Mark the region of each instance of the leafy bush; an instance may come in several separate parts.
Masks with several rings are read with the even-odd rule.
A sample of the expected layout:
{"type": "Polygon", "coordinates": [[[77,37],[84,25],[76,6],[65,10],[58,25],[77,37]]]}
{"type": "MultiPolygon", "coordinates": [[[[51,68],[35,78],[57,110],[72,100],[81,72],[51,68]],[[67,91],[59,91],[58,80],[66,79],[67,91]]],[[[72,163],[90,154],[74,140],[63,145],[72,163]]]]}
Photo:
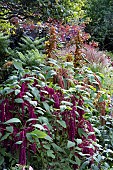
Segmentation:
{"type": "MultiPolygon", "coordinates": [[[[51,169],[56,168],[62,168],[66,167],[71,170],[73,166],[79,168],[85,158],[86,153],[89,158],[92,157],[96,150],[96,139],[93,128],[89,121],[84,118],[84,104],[83,93],[86,100],[88,96],[84,94],[84,90],[81,97],[80,90],[78,92],[77,87],[70,88],[67,91],[62,89],[58,86],[51,85],[51,83],[47,85],[45,80],[47,72],[46,66],[39,66],[36,71],[25,71],[20,67],[19,63],[15,62],[14,64],[20,73],[17,77],[16,75],[11,76],[9,80],[7,80],[8,86],[1,87],[1,102],[0,106],[1,122],[1,148],[5,148],[5,154],[1,155],[3,162],[1,164],[8,159],[10,167],[17,163],[23,165],[30,163],[32,167],[37,168],[37,166],[41,169],[46,169],[47,167],[51,169]],[[39,162],[36,165],[32,164],[32,158],[39,162]],[[15,155],[10,157],[6,153],[10,150],[11,155],[15,155]],[[94,148],[90,148],[90,144],[94,148]],[[58,164],[58,160],[62,161],[58,164]],[[5,155],[6,160],[3,159],[5,155]],[[62,153],[64,155],[62,158],[62,153]]],[[[89,161],[90,164],[90,158],[89,161]]]]}
{"type": "Polygon", "coordinates": [[[91,21],[87,26],[87,30],[91,35],[93,40],[99,42],[99,46],[100,46],[102,50],[105,49],[112,51],[113,41],[113,30],[112,32],[113,19],[112,21],[113,15],[112,13],[113,9],[113,5],[111,0],[93,0],[89,2],[88,1],[86,12],[87,18],[88,16],[91,20],[91,21]]]}

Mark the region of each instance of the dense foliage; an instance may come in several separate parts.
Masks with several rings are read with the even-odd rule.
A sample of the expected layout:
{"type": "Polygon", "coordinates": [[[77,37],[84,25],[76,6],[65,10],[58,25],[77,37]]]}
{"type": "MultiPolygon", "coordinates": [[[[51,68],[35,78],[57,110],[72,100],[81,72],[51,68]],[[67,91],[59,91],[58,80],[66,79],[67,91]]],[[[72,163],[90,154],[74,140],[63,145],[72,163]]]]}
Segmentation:
{"type": "Polygon", "coordinates": [[[112,53],[108,53],[99,50],[98,43],[94,41],[90,41],[90,34],[85,32],[85,24],[76,22],[65,23],[64,20],[68,22],[73,15],[77,20],[83,15],[80,11],[83,7],[85,2],[77,0],[76,3],[72,1],[50,1],[48,5],[48,1],[32,1],[35,4],[31,10],[31,1],[17,0],[8,1],[3,0],[0,5],[3,14],[0,15],[4,22],[0,23],[1,27],[0,40],[0,51],[1,55],[0,62],[0,134],[0,170],[6,169],[9,170],[25,170],[25,168],[31,170],[67,170],[112,170],[113,168],[113,118],[113,98],[112,75],[113,71],[112,64],[112,53]],[[34,19],[37,15],[35,5],[39,5],[38,11],[39,19],[42,21],[37,23],[34,19]],[[48,6],[54,4],[54,11],[48,6]],[[55,19],[47,18],[52,15],[55,19]],[[6,18],[11,16],[11,20],[6,18]],[[60,14],[61,7],[63,10],[60,14]],[[79,5],[77,10],[77,2],[79,5]],[[8,26],[9,31],[6,30],[8,26]],[[45,20],[47,22],[41,22],[45,20]],[[63,21],[60,20],[62,17],[63,21]],[[13,25],[8,25],[10,23],[13,25]]]}
{"type": "Polygon", "coordinates": [[[93,0],[89,2],[88,2],[87,6],[87,10],[86,11],[87,15],[90,19],[91,20],[89,24],[87,26],[87,31],[90,32],[91,35],[93,40],[98,41],[101,48],[102,49],[106,49],[112,51],[113,43],[113,29],[112,31],[113,25],[113,12],[112,14],[113,8],[113,1],[111,0],[93,0]]]}
{"type": "Polygon", "coordinates": [[[86,0],[76,0],[72,1],[68,0],[53,0],[49,1],[45,0],[32,0],[34,1],[27,0],[29,1],[21,0],[11,0],[13,1],[6,0],[2,0],[2,2],[0,2],[0,8],[2,12],[1,11],[0,18],[1,18],[5,20],[7,19],[11,19],[14,17],[16,17],[20,19],[32,18],[33,19],[44,21],[48,19],[50,17],[58,19],[64,19],[66,22],[68,19],[68,22],[70,18],[74,18],[78,19],[79,17],[83,17],[84,13],[84,12],[82,9],[84,6],[86,0]]]}

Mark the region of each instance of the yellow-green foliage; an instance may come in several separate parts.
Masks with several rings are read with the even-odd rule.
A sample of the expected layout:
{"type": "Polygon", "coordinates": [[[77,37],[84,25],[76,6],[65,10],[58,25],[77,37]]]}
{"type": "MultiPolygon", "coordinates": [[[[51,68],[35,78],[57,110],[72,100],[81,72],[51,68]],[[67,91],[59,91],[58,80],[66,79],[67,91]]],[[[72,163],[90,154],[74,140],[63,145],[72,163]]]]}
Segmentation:
{"type": "MultiPolygon", "coordinates": [[[[10,29],[13,28],[14,28],[14,26],[10,24],[9,20],[0,19],[0,31],[4,32],[8,34],[10,34],[10,29]]],[[[3,15],[3,12],[0,12],[0,15],[3,15]]],[[[1,16],[4,18],[6,16],[1,16]]]]}

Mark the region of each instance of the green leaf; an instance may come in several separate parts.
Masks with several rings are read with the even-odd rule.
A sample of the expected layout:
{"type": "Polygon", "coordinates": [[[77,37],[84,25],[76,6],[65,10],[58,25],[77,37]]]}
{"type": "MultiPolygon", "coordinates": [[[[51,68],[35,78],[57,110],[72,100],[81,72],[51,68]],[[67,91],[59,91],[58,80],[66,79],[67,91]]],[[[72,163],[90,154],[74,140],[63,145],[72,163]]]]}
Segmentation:
{"type": "Polygon", "coordinates": [[[52,77],[52,76],[57,74],[56,73],[54,70],[50,70],[50,72],[49,70],[46,76],[46,79],[48,79],[52,77]]]}
{"type": "Polygon", "coordinates": [[[13,133],[13,126],[7,126],[6,129],[8,132],[13,133]]]}
{"type": "Polygon", "coordinates": [[[41,130],[45,130],[43,126],[39,124],[37,124],[33,125],[33,126],[40,129],[41,130]]]}
{"type": "Polygon", "coordinates": [[[34,138],[44,138],[48,135],[46,133],[36,129],[30,133],[34,138]]]}
{"type": "Polygon", "coordinates": [[[45,80],[45,78],[43,74],[39,73],[38,72],[38,76],[42,79],[45,80]]]}
{"type": "Polygon", "coordinates": [[[20,92],[20,90],[18,89],[15,90],[15,95],[18,95],[20,92]]]}
{"type": "Polygon", "coordinates": [[[20,98],[18,98],[14,100],[16,101],[14,102],[19,103],[24,103],[24,100],[20,98]]]}
{"type": "Polygon", "coordinates": [[[54,140],[48,135],[44,138],[47,140],[51,142],[54,140]]]}
{"type": "Polygon", "coordinates": [[[49,149],[50,151],[50,146],[46,145],[44,145],[42,146],[46,149],[49,149]]]}
{"type": "Polygon", "coordinates": [[[79,109],[83,110],[85,109],[79,106],[76,107],[79,109]]]}
{"type": "Polygon", "coordinates": [[[49,103],[43,102],[43,105],[46,111],[50,112],[50,108],[48,104],[49,103]]]}
{"type": "Polygon", "coordinates": [[[68,139],[67,148],[70,148],[75,146],[75,142],[69,141],[68,139]]]}
{"type": "Polygon", "coordinates": [[[63,167],[63,170],[72,170],[72,167],[71,169],[68,165],[67,167],[63,167]]]}
{"type": "Polygon", "coordinates": [[[87,169],[85,168],[89,165],[89,161],[85,161],[82,165],[80,169],[81,170],[87,169]]]}
{"type": "Polygon", "coordinates": [[[23,143],[23,141],[18,141],[14,144],[19,144],[19,145],[23,143]]]}
{"type": "Polygon", "coordinates": [[[40,95],[39,90],[35,87],[31,87],[29,84],[29,86],[32,91],[32,93],[39,102],[40,100],[40,95]]]}
{"type": "Polygon", "coordinates": [[[36,110],[36,113],[41,113],[39,114],[44,115],[44,112],[41,110],[36,110]]]}
{"type": "Polygon", "coordinates": [[[0,155],[0,167],[4,162],[4,157],[0,155]]]}
{"type": "Polygon", "coordinates": [[[77,145],[82,143],[82,140],[80,139],[76,139],[77,145]]]}
{"type": "Polygon", "coordinates": [[[36,121],[39,120],[35,118],[31,118],[26,121],[27,122],[28,122],[36,120],[36,121]]]}
{"type": "Polygon", "coordinates": [[[78,132],[80,136],[84,135],[87,139],[87,135],[82,128],[78,128],[78,132]]]}
{"type": "Polygon", "coordinates": [[[100,136],[101,136],[101,134],[98,128],[93,127],[94,131],[100,136]]]}
{"type": "Polygon", "coordinates": [[[15,68],[19,70],[23,70],[22,65],[22,63],[20,62],[14,61],[13,63],[15,68]]]}
{"type": "Polygon", "coordinates": [[[67,106],[65,105],[60,105],[60,111],[62,112],[66,110],[67,106]]]}
{"type": "Polygon", "coordinates": [[[53,151],[51,150],[47,150],[47,156],[52,158],[55,159],[55,156],[53,151]]]}
{"type": "Polygon", "coordinates": [[[4,123],[4,124],[15,123],[21,123],[21,121],[17,118],[13,118],[9,120],[4,123]]]}
{"type": "Polygon", "coordinates": [[[95,165],[94,164],[90,167],[94,170],[99,170],[99,168],[95,165]]]}
{"type": "Polygon", "coordinates": [[[75,155],[75,159],[78,166],[80,166],[81,162],[81,160],[77,157],[75,155]]]}
{"type": "Polygon", "coordinates": [[[5,140],[6,139],[10,136],[10,133],[6,133],[0,140],[1,141],[5,140]]]}
{"type": "Polygon", "coordinates": [[[1,148],[0,153],[1,155],[5,156],[6,154],[6,148],[1,148]]]}
{"type": "Polygon", "coordinates": [[[48,123],[48,119],[46,117],[42,116],[41,115],[38,119],[40,123],[48,123]]]}
{"type": "Polygon", "coordinates": [[[26,135],[28,142],[29,140],[32,144],[34,141],[31,134],[29,133],[27,133],[26,135]]]}
{"type": "Polygon", "coordinates": [[[70,102],[64,101],[60,102],[65,105],[71,106],[74,105],[70,102]]]}
{"type": "Polygon", "coordinates": [[[29,103],[35,107],[37,106],[37,101],[29,101],[29,103]]]}
{"type": "Polygon", "coordinates": [[[64,128],[66,128],[66,124],[65,121],[61,120],[57,120],[58,123],[64,128]]]}
{"type": "Polygon", "coordinates": [[[55,151],[63,152],[62,148],[57,145],[54,143],[50,144],[52,145],[55,151]]]}

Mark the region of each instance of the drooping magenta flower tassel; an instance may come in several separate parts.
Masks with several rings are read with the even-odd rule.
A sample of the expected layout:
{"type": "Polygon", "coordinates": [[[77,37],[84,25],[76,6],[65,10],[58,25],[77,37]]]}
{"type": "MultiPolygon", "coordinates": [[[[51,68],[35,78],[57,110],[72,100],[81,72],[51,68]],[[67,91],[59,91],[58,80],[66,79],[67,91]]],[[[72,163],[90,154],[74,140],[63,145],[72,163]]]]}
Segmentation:
{"type": "Polygon", "coordinates": [[[24,129],[20,134],[20,140],[23,141],[20,147],[19,161],[19,164],[22,165],[26,165],[26,135],[24,129]]]}

